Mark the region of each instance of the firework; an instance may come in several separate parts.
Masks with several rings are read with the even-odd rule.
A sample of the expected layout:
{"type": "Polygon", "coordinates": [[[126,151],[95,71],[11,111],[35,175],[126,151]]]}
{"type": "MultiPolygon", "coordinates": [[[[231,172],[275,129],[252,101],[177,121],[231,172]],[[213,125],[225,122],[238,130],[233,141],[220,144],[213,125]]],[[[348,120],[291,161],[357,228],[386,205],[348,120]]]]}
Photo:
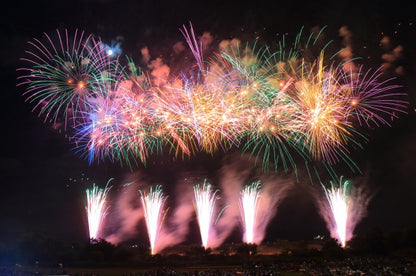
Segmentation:
{"type": "Polygon", "coordinates": [[[87,200],[87,204],[86,208],[89,230],[89,236],[91,240],[97,239],[103,220],[107,213],[108,209],[106,206],[106,201],[107,195],[111,187],[108,187],[109,182],[113,179],[109,179],[105,188],[100,188],[94,184],[92,188],[86,190],[87,200]]]}
{"type": "Polygon", "coordinates": [[[184,153],[188,155],[199,150],[212,153],[220,149],[227,150],[233,145],[237,145],[242,126],[243,128],[241,112],[245,112],[244,107],[238,101],[237,96],[233,93],[226,95],[223,94],[223,82],[214,80],[210,83],[203,83],[199,84],[198,80],[184,78],[183,80],[166,87],[155,98],[160,116],[159,115],[160,127],[164,136],[170,140],[184,153]]]}
{"type": "Polygon", "coordinates": [[[122,82],[109,82],[105,89],[114,91],[109,95],[95,98],[90,104],[90,110],[84,114],[84,119],[79,121],[75,128],[75,132],[74,139],[81,154],[87,155],[89,161],[103,160],[107,158],[113,161],[117,161],[128,164],[130,167],[132,162],[137,164],[137,159],[145,164],[149,153],[160,149],[160,134],[155,130],[155,126],[150,117],[149,104],[144,93],[136,93],[131,82],[125,80],[122,82]]]}
{"type": "Polygon", "coordinates": [[[159,232],[161,228],[165,213],[164,206],[166,198],[163,194],[161,185],[157,185],[157,186],[149,188],[148,192],[140,190],[142,206],[143,206],[148,235],[150,243],[151,249],[151,254],[157,253],[156,242],[159,232]]]}
{"type": "Polygon", "coordinates": [[[213,62],[217,74],[224,74],[222,78],[227,84],[238,96],[239,103],[243,106],[238,114],[240,126],[239,136],[240,140],[239,147],[245,152],[249,152],[251,157],[255,158],[256,164],[260,159],[263,169],[268,170],[270,164],[274,164],[275,170],[280,163],[287,170],[289,165],[294,169],[297,167],[291,155],[299,149],[292,152],[291,148],[298,146],[290,141],[291,133],[289,116],[292,102],[284,98],[281,92],[282,87],[275,83],[281,83],[281,72],[277,71],[277,53],[273,52],[267,47],[260,47],[256,43],[252,46],[247,45],[243,46],[238,40],[222,46],[220,53],[213,62]]]}
{"type": "Polygon", "coordinates": [[[256,216],[258,205],[257,205],[260,195],[259,191],[261,187],[260,180],[249,185],[245,186],[241,192],[241,197],[242,213],[245,231],[244,235],[244,239],[246,243],[253,243],[255,234],[256,224],[256,216]]]}
{"type": "Polygon", "coordinates": [[[338,184],[330,180],[331,188],[326,188],[323,184],[322,187],[325,193],[326,199],[325,201],[320,203],[320,211],[328,226],[331,236],[339,241],[342,247],[345,247],[347,242],[352,238],[354,229],[358,222],[363,218],[366,213],[366,208],[371,198],[371,194],[366,191],[361,187],[352,189],[351,180],[340,178],[338,184]]]}
{"type": "Polygon", "coordinates": [[[355,119],[362,126],[371,126],[390,125],[389,121],[395,118],[400,114],[406,113],[405,111],[408,105],[407,101],[403,100],[406,94],[395,91],[402,87],[398,84],[394,84],[394,78],[384,79],[381,71],[381,67],[374,70],[370,69],[366,71],[360,65],[358,72],[349,74],[350,80],[352,84],[349,99],[350,112],[355,119]]]}
{"type": "Polygon", "coordinates": [[[202,186],[198,184],[194,186],[194,204],[197,216],[198,223],[202,242],[202,244],[206,249],[209,244],[209,238],[213,222],[212,221],[215,208],[215,203],[218,198],[217,194],[219,190],[214,191],[212,185],[205,180],[202,186]]]}
{"type": "Polygon", "coordinates": [[[352,137],[351,130],[353,124],[349,121],[348,110],[348,105],[345,104],[344,90],[352,85],[348,83],[340,83],[344,78],[344,74],[340,66],[333,66],[326,68],[323,64],[323,57],[321,56],[316,63],[310,66],[302,63],[302,75],[298,76],[288,90],[293,89],[292,93],[292,97],[296,105],[296,109],[293,115],[292,127],[296,125],[297,131],[297,140],[302,142],[303,146],[307,148],[314,160],[323,160],[330,164],[334,164],[339,161],[338,156],[341,152],[348,156],[348,152],[345,146],[352,137]]]}
{"type": "Polygon", "coordinates": [[[114,69],[118,66],[113,66],[105,52],[100,46],[100,41],[98,41],[91,35],[87,35],[82,31],[75,30],[74,34],[70,34],[67,29],[63,32],[57,30],[55,36],[51,36],[45,33],[43,39],[38,39],[28,42],[33,49],[26,51],[28,57],[21,59],[30,63],[32,67],[17,69],[25,73],[18,77],[20,81],[19,85],[28,85],[28,88],[24,94],[30,102],[35,104],[34,109],[40,109],[40,115],[45,116],[45,121],[50,120],[55,123],[65,122],[65,128],[67,123],[74,120],[78,116],[80,111],[88,110],[89,100],[97,96],[96,85],[103,79],[109,79],[114,73],[114,69]]]}
{"type": "Polygon", "coordinates": [[[131,58],[127,57],[128,67],[121,66],[119,59],[109,57],[106,46],[101,40],[77,31],[71,37],[67,30],[63,35],[57,30],[57,39],[45,34],[44,41],[36,39],[29,43],[33,49],[26,52],[29,57],[22,59],[32,65],[21,69],[20,84],[29,86],[24,94],[48,121],[71,123],[75,130],[70,137],[75,143],[76,150],[88,159],[90,163],[106,159],[123,164],[145,164],[150,154],[159,153],[166,148],[177,156],[190,156],[199,152],[213,153],[220,150],[238,149],[250,156],[266,170],[273,166],[276,171],[282,166],[285,172],[291,169],[296,172],[298,159],[315,167],[316,163],[322,163],[330,173],[336,164],[344,161],[353,172],[359,169],[350,156],[351,147],[361,147],[366,137],[361,132],[362,127],[372,127],[387,124],[407,108],[408,102],[403,100],[404,94],[396,91],[401,86],[393,84],[393,79],[384,80],[381,70],[364,70],[362,66],[345,66],[346,61],[336,62],[336,54],[329,57],[328,44],[315,51],[321,41],[320,36],[321,32],[307,36],[305,41],[301,30],[293,43],[287,43],[285,36],[278,44],[278,50],[274,51],[268,45],[260,46],[258,41],[251,45],[235,40],[222,43],[218,52],[204,59],[202,46],[191,25],[189,31],[184,27],[181,31],[195,58],[196,65],[193,71],[164,79],[162,86],[136,66],[131,58]]]}
{"type": "Polygon", "coordinates": [[[331,182],[332,187],[329,190],[323,187],[325,192],[332,215],[334,225],[337,238],[344,248],[346,244],[347,218],[348,218],[349,206],[348,189],[351,181],[347,180],[343,182],[341,181],[339,187],[335,187],[331,182]]]}

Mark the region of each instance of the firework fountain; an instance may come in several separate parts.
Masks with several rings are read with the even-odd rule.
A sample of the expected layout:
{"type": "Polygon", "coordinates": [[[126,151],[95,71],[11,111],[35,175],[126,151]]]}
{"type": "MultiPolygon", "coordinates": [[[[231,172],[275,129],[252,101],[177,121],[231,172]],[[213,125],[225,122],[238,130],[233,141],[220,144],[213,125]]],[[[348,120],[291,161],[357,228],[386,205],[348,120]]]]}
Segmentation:
{"type": "Polygon", "coordinates": [[[247,243],[253,243],[255,234],[256,224],[256,215],[258,207],[258,202],[260,195],[261,182],[258,181],[244,187],[241,192],[241,198],[242,214],[245,233],[244,231],[244,241],[247,243]]]}
{"type": "Polygon", "coordinates": [[[219,190],[213,190],[212,185],[205,180],[202,186],[198,184],[194,186],[194,204],[197,216],[198,223],[202,242],[202,244],[206,249],[209,245],[209,237],[211,232],[211,228],[213,223],[213,216],[215,209],[215,203],[218,198],[218,194],[219,190]]]}
{"type": "Polygon", "coordinates": [[[111,187],[108,187],[109,182],[113,179],[109,179],[105,188],[100,188],[94,184],[92,188],[86,190],[87,200],[87,204],[86,208],[89,230],[89,234],[90,240],[94,240],[99,238],[99,233],[103,220],[107,213],[108,209],[106,206],[106,201],[107,195],[111,187]]]}
{"type": "Polygon", "coordinates": [[[148,235],[150,243],[151,250],[151,254],[157,254],[157,247],[156,240],[159,234],[165,214],[164,207],[166,196],[163,195],[162,188],[160,185],[156,185],[156,187],[150,187],[147,192],[140,190],[142,206],[144,210],[144,215],[146,223],[148,235]]]}
{"type": "Polygon", "coordinates": [[[325,195],[325,200],[320,202],[319,205],[321,214],[326,222],[329,230],[332,237],[338,240],[341,246],[345,247],[347,242],[352,238],[354,229],[357,224],[365,215],[367,206],[372,196],[370,193],[364,191],[363,187],[355,188],[355,189],[351,187],[351,180],[340,177],[338,184],[330,180],[331,187],[329,188],[322,185],[325,195]]]}

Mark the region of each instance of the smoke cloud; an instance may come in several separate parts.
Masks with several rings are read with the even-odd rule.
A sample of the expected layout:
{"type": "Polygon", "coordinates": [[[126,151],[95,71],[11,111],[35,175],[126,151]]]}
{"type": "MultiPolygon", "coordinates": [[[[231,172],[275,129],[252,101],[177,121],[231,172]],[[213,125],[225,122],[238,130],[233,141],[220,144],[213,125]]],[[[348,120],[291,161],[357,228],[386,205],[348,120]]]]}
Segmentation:
{"type": "Polygon", "coordinates": [[[358,70],[357,66],[352,62],[353,56],[354,58],[353,48],[352,46],[353,42],[352,37],[353,37],[352,33],[348,28],[347,26],[342,26],[339,30],[339,36],[342,37],[342,42],[344,46],[344,49],[338,53],[344,63],[346,64],[343,65],[345,71],[350,72],[357,72],[358,70]]]}
{"type": "Polygon", "coordinates": [[[220,169],[219,176],[220,181],[219,184],[221,191],[220,193],[222,205],[220,208],[225,208],[218,219],[217,223],[213,226],[213,230],[210,236],[208,246],[212,248],[215,248],[221,245],[228,236],[239,226],[240,218],[239,197],[242,186],[249,176],[251,172],[250,168],[241,166],[237,160],[230,160],[233,161],[225,165],[220,169]]]}
{"type": "Polygon", "coordinates": [[[151,58],[150,53],[148,47],[143,47],[141,50],[142,59],[142,63],[147,64],[148,64],[151,58]]]}
{"type": "Polygon", "coordinates": [[[391,49],[390,41],[388,38],[388,40],[383,38],[381,43],[383,48],[388,50],[386,53],[382,54],[381,59],[382,57],[383,62],[382,67],[385,72],[389,71],[393,71],[395,73],[399,75],[403,75],[404,74],[404,70],[403,66],[399,65],[398,63],[402,57],[403,53],[403,49],[404,50],[402,45],[398,45],[395,47],[391,49]]]}
{"type": "Polygon", "coordinates": [[[161,230],[157,238],[155,246],[155,251],[160,252],[164,249],[179,244],[185,240],[189,231],[189,224],[194,213],[194,209],[192,201],[192,192],[193,194],[192,186],[186,181],[180,183],[176,183],[175,200],[175,204],[172,213],[169,212],[169,208],[166,215],[166,220],[163,222],[161,230]]]}
{"type": "Polygon", "coordinates": [[[124,180],[121,192],[116,199],[113,209],[114,214],[112,215],[115,225],[111,228],[115,228],[110,235],[108,235],[105,239],[111,243],[117,244],[130,239],[136,238],[139,233],[138,226],[139,223],[144,217],[143,211],[140,204],[140,200],[138,191],[144,179],[139,173],[128,175],[124,180]]]}
{"type": "Polygon", "coordinates": [[[152,78],[153,76],[153,83],[157,86],[164,84],[168,79],[169,73],[170,75],[170,70],[169,66],[164,63],[162,59],[162,58],[159,57],[154,60],[152,60],[148,66],[148,68],[152,70],[151,73],[152,78]]]}
{"type": "Polygon", "coordinates": [[[257,219],[255,233],[253,241],[254,243],[259,244],[262,242],[265,236],[268,224],[278,211],[278,207],[281,202],[287,195],[289,191],[293,188],[294,182],[292,176],[278,176],[274,175],[266,176],[264,174],[262,178],[263,186],[260,193],[260,199],[256,219],[257,219]]]}
{"type": "Polygon", "coordinates": [[[186,48],[183,42],[179,41],[174,44],[172,48],[174,53],[178,55],[179,54],[185,51],[186,49],[186,48]]]}

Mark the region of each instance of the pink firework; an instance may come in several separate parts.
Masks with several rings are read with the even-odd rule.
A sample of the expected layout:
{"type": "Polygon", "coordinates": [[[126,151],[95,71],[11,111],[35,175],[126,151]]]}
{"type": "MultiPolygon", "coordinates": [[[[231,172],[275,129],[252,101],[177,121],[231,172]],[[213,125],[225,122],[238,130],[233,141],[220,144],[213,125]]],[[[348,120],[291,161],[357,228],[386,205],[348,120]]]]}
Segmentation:
{"type": "Polygon", "coordinates": [[[365,216],[367,207],[371,196],[362,189],[351,189],[351,180],[345,180],[341,176],[338,186],[330,180],[331,188],[327,188],[322,184],[326,197],[326,201],[320,203],[320,208],[321,214],[326,221],[331,237],[332,237],[338,240],[342,247],[345,247],[347,242],[352,238],[355,227],[360,220],[365,216]]]}
{"type": "Polygon", "coordinates": [[[198,184],[194,186],[194,194],[195,200],[194,204],[195,206],[201,237],[203,247],[207,249],[209,242],[209,238],[211,230],[213,212],[214,214],[215,203],[218,198],[217,194],[219,190],[214,191],[211,185],[205,180],[203,185],[201,186],[198,184]]]}
{"type": "Polygon", "coordinates": [[[244,234],[244,241],[247,243],[253,243],[255,234],[256,224],[256,215],[258,207],[258,200],[260,195],[259,190],[261,186],[260,181],[258,181],[246,186],[245,186],[241,192],[241,196],[242,214],[244,226],[245,233],[244,234]]]}
{"type": "Polygon", "coordinates": [[[86,189],[87,200],[87,204],[86,208],[89,230],[89,234],[90,240],[93,240],[99,238],[98,236],[103,220],[107,213],[108,209],[106,206],[106,201],[107,195],[110,189],[107,184],[113,179],[109,179],[105,188],[100,188],[96,185],[94,183],[92,189],[86,189]]]}
{"type": "Polygon", "coordinates": [[[151,249],[151,254],[157,254],[156,245],[156,240],[160,231],[164,216],[165,212],[163,208],[166,198],[163,194],[161,186],[157,185],[153,190],[152,186],[147,193],[140,190],[141,196],[141,200],[144,211],[144,215],[146,223],[149,238],[151,249]]]}

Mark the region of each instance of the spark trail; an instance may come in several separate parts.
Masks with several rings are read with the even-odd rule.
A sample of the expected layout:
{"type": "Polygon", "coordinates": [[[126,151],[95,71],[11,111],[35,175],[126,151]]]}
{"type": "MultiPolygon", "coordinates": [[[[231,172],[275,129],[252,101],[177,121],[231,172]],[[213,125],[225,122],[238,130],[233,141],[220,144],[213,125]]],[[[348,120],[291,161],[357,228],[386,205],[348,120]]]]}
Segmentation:
{"type": "Polygon", "coordinates": [[[148,192],[140,190],[142,206],[144,210],[144,215],[146,223],[151,250],[151,254],[157,254],[157,247],[156,240],[160,231],[165,214],[164,207],[166,196],[163,195],[162,188],[159,184],[155,187],[150,187],[148,192]]]}
{"type": "Polygon", "coordinates": [[[212,185],[205,180],[202,186],[198,184],[194,186],[194,204],[197,216],[198,223],[202,242],[202,244],[206,249],[209,245],[209,238],[211,230],[213,214],[215,209],[215,203],[218,198],[217,194],[219,190],[214,191],[212,185]]]}
{"type": "Polygon", "coordinates": [[[328,188],[322,185],[325,195],[325,200],[320,203],[320,211],[326,223],[332,237],[338,240],[342,247],[345,247],[348,241],[352,238],[355,227],[360,220],[365,216],[368,204],[373,195],[371,194],[362,187],[352,187],[351,180],[340,177],[338,184],[330,180],[331,187],[328,188]]]}
{"type": "Polygon", "coordinates": [[[258,181],[244,187],[241,192],[242,218],[243,216],[244,228],[245,231],[244,236],[244,241],[247,243],[253,243],[255,234],[256,224],[256,216],[258,205],[258,201],[260,197],[260,191],[261,185],[260,181],[258,181]]]}
{"type": "Polygon", "coordinates": [[[89,234],[90,240],[99,239],[99,233],[103,220],[107,213],[108,207],[106,207],[106,201],[107,195],[111,187],[108,187],[108,183],[113,179],[109,179],[105,188],[100,188],[94,184],[92,188],[86,190],[87,200],[87,204],[86,208],[89,230],[89,234]]]}
{"type": "Polygon", "coordinates": [[[334,229],[337,235],[337,238],[343,247],[345,247],[346,243],[347,220],[348,216],[349,206],[348,202],[349,200],[348,195],[348,191],[350,182],[347,180],[342,183],[342,179],[339,187],[335,187],[332,183],[332,186],[329,190],[324,187],[325,194],[332,214],[334,229]]]}

